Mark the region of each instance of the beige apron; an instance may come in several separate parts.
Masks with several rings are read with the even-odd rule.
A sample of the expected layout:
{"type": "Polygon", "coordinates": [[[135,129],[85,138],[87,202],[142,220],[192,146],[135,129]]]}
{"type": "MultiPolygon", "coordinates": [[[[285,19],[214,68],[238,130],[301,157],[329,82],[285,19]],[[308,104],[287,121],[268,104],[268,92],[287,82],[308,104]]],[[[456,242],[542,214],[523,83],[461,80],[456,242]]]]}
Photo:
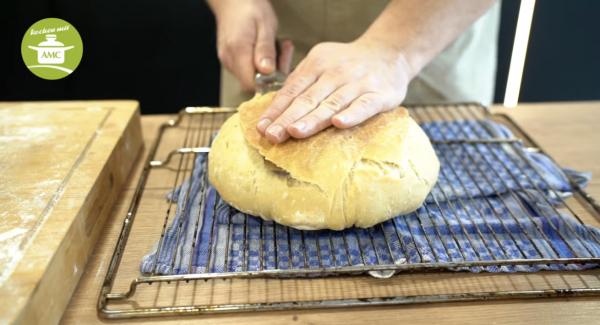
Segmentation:
{"type": "MultiPolygon", "coordinates": [[[[498,0],[492,8],[438,56],[424,68],[418,76],[409,84],[406,103],[460,102],[475,101],[488,105],[493,101],[497,51],[497,38],[499,25],[500,3],[498,0]]],[[[293,66],[297,65],[315,44],[326,41],[349,42],[360,36],[377,17],[387,4],[387,0],[273,0],[272,3],[279,21],[278,39],[291,39],[295,45],[293,66]]],[[[222,68],[221,77],[221,105],[234,108],[254,94],[241,92],[239,83],[231,73],[222,68]]]]}

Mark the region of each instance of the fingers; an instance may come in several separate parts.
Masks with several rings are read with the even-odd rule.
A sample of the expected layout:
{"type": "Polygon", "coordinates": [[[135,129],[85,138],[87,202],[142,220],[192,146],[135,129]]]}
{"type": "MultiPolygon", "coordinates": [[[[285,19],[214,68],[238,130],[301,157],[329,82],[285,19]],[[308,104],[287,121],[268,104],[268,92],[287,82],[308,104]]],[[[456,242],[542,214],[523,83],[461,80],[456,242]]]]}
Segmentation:
{"type": "Polygon", "coordinates": [[[264,135],[268,126],[279,117],[284,110],[289,107],[289,106],[295,98],[303,92],[316,81],[317,76],[313,74],[301,74],[295,71],[288,79],[282,88],[278,91],[270,105],[260,118],[257,126],[257,130],[264,135]]]}
{"type": "Polygon", "coordinates": [[[254,65],[257,71],[264,74],[268,74],[273,72],[276,68],[275,61],[276,56],[275,43],[275,35],[273,29],[263,25],[259,24],[257,32],[257,37],[254,49],[254,65]]]}
{"type": "Polygon", "coordinates": [[[239,80],[241,88],[246,91],[252,90],[254,87],[254,68],[252,60],[253,56],[253,49],[252,44],[248,43],[235,42],[222,40],[219,40],[218,49],[218,57],[224,67],[228,70],[239,80]]]}
{"type": "Polygon", "coordinates": [[[289,74],[294,50],[294,43],[290,40],[283,40],[280,44],[280,51],[278,59],[278,69],[285,74],[289,74]]]}
{"type": "Polygon", "coordinates": [[[343,110],[356,98],[360,95],[360,86],[354,83],[352,84],[348,84],[338,89],[320,103],[316,109],[292,124],[287,129],[288,133],[295,138],[305,138],[315,134],[331,125],[331,120],[334,115],[343,110]]]}
{"type": "Polygon", "coordinates": [[[254,74],[255,76],[254,68],[252,60],[252,48],[249,46],[244,46],[238,51],[233,59],[233,67],[231,70],[233,74],[237,77],[240,82],[241,88],[245,91],[252,91],[254,88],[254,74]]]}
{"type": "Polygon", "coordinates": [[[386,109],[387,109],[381,99],[381,96],[373,92],[368,92],[355,99],[349,106],[348,108],[333,116],[332,121],[333,125],[339,128],[350,128],[363,122],[378,113],[386,109]]]}
{"type": "Polygon", "coordinates": [[[273,143],[279,143],[284,141],[289,137],[288,128],[291,124],[297,121],[315,109],[319,104],[339,87],[339,82],[336,78],[330,77],[324,75],[305,91],[292,101],[289,107],[282,112],[265,131],[266,138],[273,143]]]}

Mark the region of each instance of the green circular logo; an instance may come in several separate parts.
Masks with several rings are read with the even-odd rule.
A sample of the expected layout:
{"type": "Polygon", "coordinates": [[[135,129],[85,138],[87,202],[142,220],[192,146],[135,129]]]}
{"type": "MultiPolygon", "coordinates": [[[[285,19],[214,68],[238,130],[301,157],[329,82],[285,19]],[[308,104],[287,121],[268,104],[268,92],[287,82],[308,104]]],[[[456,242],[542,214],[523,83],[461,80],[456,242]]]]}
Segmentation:
{"type": "Polygon", "coordinates": [[[23,38],[21,46],[21,52],[24,63],[31,72],[37,76],[44,79],[51,80],[61,79],[69,75],[76,69],[80,62],[83,54],[83,45],[82,40],[78,32],[71,24],[64,20],[56,18],[47,18],[38,21],[28,28],[23,38]]]}

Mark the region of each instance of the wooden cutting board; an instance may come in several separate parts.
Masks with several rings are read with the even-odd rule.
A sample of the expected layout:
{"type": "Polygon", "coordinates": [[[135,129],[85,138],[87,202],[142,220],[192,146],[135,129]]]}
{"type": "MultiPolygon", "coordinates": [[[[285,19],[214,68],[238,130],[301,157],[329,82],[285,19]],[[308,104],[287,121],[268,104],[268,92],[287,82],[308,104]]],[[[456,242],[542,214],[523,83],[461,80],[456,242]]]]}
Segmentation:
{"type": "Polygon", "coordinates": [[[57,323],[75,288],[102,227],[142,147],[142,139],[138,103],[134,101],[79,101],[75,102],[42,102],[0,103],[0,302],[0,323],[57,323]]]}

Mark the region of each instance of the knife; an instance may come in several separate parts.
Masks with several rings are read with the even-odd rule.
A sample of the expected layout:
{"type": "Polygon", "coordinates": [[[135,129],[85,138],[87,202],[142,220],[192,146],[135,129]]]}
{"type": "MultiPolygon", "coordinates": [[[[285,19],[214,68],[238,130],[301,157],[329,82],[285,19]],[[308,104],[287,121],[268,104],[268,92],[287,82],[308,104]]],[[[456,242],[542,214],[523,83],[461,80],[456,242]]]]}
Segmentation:
{"type": "MultiPolygon", "coordinates": [[[[264,94],[271,91],[275,91],[280,89],[283,85],[286,79],[287,75],[280,71],[278,66],[275,71],[269,74],[256,73],[255,78],[255,92],[259,94],[264,94]]],[[[278,62],[280,51],[281,53],[281,42],[278,40],[276,40],[275,45],[276,53],[275,62],[278,62]]]]}
{"type": "Polygon", "coordinates": [[[260,94],[264,94],[271,91],[275,91],[280,89],[283,85],[286,79],[286,75],[277,69],[276,71],[270,74],[266,74],[256,73],[255,80],[255,89],[256,93],[260,94]]]}

